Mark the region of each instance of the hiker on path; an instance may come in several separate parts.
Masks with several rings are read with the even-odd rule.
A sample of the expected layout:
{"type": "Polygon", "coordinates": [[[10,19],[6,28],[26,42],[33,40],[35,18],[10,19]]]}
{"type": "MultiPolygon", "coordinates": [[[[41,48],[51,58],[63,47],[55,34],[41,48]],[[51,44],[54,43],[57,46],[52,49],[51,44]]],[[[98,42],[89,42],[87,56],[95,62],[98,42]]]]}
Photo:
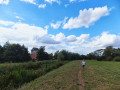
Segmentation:
{"type": "Polygon", "coordinates": [[[86,63],[84,59],[82,62],[82,66],[84,70],[85,69],[86,63]]]}

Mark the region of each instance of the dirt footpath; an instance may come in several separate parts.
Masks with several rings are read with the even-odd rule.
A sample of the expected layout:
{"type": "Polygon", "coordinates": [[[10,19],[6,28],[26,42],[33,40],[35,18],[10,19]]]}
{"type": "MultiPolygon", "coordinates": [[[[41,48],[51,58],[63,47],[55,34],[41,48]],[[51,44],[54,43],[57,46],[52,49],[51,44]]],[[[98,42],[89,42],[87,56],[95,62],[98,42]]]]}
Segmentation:
{"type": "Polygon", "coordinates": [[[81,74],[82,70],[80,68],[78,75],[79,83],[78,81],[79,89],[80,90],[85,90],[85,86],[82,78],[82,72],[81,74]]]}

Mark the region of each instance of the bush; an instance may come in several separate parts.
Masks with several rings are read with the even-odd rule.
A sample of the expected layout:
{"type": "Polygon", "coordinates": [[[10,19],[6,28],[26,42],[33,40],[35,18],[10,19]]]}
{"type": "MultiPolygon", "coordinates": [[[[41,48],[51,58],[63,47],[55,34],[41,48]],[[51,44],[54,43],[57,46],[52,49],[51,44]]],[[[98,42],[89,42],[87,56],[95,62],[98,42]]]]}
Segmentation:
{"type": "Polygon", "coordinates": [[[120,61],[120,56],[118,56],[113,59],[115,61],[120,61]]]}
{"type": "Polygon", "coordinates": [[[105,58],[107,59],[105,60],[109,61],[112,61],[114,59],[110,56],[109,56],[105,58]]]}

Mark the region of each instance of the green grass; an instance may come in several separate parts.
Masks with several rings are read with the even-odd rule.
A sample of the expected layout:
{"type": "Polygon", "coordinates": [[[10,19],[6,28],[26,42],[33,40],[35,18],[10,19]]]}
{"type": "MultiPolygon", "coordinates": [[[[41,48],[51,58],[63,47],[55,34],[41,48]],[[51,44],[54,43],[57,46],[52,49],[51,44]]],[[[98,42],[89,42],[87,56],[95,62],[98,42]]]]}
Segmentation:
{"type": "Polygon", "coordinates": [[[120,90],[120,62],[114,62],[110,61],[112,62],[107,61],[103,61],[99,62],[101,61],[97,61],[91,60],[93,61],[86,61],[87,65],[86,70],[82,71],[82,74],[86,88],[86,90],[120,90]]]}
{"type": "MultiPolygon", "coordinates": [[[[28,83],[27,82],[21,86],[18,90],[79,90],[78,85],[78,74],[80,66],[80,60],[78,61],[72,61],[58,68],[53,70],[54,71],[50,71],[51,69],[49,68],[54,68],[54,64],[51,62],[42,62],[44,63],[42,67],[46,69],[43,69],[47,74],[46,74],[43,76],[36,78],[35,80],[28,83]],[[48,67],[49,66],[51,67],[48,67]],[[51,72],[48,72],[49,71],[51,72]]],[[[86,89],[87,90],[120,90],[120,62],[108,61],[104,61],[86,60],[87,65],[85,71],[84,69],[83,71],[81,67],[82,72],[82,78],[83,78],[86,89]]],[[[26,70],[28,71],[28,76],[31,75],[30,78],[33,74],[33,73],[41,69],[35,69],[39,66],[35,66],[39,64],[37,64],[33,63],[36,65],[32,65],[32,64],[26,66],[26,70]],[[30,73],[29,71],[30,69],[30,73]]],[[[17,64],[11,65],[8,64],[7,67],[8,68],[3,70],[13,70],[12,68],[17,66],[17,64]]],[[[19,75],[17,72],[13,72],[13,75],[14,73],[16,77],[19,77],[19,75]]],[[[5,65],[1,65],[0,68],[1,71],[5,65]]],[[[40,74],[39,72],[38,74],[40,74]]],[[[21,64],[20,65],[21,67],[21,64]]]]}
{"type": "Polygon", "coordinates": [[[30,81],[34,80],[34,79],[46,74],[48,72],[61,66],[66,63],[68,62],[64,61],[59,61],[55,60],[57,61],[47,61],[37,62],[21,63],[4,64],[0,64],[0,90],[9,90],[7,89],[11,90],[16,89],[22,85],[22,84],[30,82],[30,81]]]}
{"type": "Polygon", "coordinates": [[[71,62],[70,62],[53,71],[52,71],[41,77],[36,79],[33,81],[27,84],[25,84],[18,90],[79,90],[77,83],[78,85],[78,74],[80,65],[80,61],[73,61],[71,62]]]}

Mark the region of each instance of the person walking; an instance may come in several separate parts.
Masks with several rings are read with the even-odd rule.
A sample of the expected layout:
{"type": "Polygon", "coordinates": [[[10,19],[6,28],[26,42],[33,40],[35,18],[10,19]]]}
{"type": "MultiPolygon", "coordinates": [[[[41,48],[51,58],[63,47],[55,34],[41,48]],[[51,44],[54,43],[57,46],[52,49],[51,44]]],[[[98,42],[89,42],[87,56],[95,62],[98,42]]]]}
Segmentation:
{"type": "Polygon", "coordinates": [[[82,66],[84,70],[85,69],[86,63],[84,59],[82,62],[82,66]]]}

